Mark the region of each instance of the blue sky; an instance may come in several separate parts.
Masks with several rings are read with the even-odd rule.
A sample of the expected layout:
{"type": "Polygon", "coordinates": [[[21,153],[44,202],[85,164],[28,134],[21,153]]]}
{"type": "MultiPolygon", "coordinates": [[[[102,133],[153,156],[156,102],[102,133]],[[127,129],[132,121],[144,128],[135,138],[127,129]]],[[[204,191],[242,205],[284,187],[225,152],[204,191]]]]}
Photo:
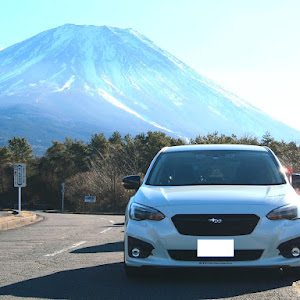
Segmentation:
{"type": "Polygon", "coordinates": [[[42,31],[68,23],[115,26],[133,28],[145,35],[161,47],[179,58],[202,74],[206,75],[244,99],[252,103],[275,117],[300,130],[299,112],[300,108],[300,93],[299,89],[300,69],[300,0],[144,0],[75,0],[0,0],[0,49],[26,39],[42,31]]]}

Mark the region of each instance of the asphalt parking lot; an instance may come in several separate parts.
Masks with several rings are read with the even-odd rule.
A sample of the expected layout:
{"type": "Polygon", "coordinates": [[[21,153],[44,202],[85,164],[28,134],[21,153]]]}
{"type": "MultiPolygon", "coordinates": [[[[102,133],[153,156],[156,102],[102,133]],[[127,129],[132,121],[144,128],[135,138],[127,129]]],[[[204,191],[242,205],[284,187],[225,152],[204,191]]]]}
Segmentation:
{"type": "Polygon", "coordinates": [[[123,252],[124,216],[110,215],[84,215],[39,213],[45,218],[41,222],[15,229],[0,232],[1,251],[0,256],[1,265],[0,280],[0,299],[17,299],[21,298],[36,299],[237,299],[241,300],[264,299],[300,299],[300,290],[298,286],[300,278],[300,273],[287,273],[280,270],[266,269],[165,269],[146,272],[138,278],[132,279],[127,278],[123,269],[123,252]]]}

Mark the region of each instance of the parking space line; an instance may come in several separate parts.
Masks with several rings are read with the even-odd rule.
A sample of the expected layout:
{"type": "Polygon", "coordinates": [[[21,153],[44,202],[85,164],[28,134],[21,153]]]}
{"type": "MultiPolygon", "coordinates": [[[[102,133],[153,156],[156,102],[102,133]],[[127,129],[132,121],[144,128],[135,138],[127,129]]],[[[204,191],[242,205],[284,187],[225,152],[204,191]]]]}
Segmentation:
{"type": "Polygon", "coordinates": [[[102,217],[99,219],[103,220],[108,221],[112,224],[115,224],[115,221],[106,219],[107,218],[102,218],[102,217]]]}
{"type": "Polygon", "coordinates": [[[104,233],[112,229],[112,227],[108,227],[110,228],[107,228],[100,232],[100,234],[104,233]]]}
{"type": "Polygon", "coordinates": [[[51,254],[49,254],[43,255],[46,257],[52,257],[56,255],[60,254],[69,250],[77,247],[85,243],[86,243],[86,241],[82,241],[77,243],[76,243],[72,245],[69,247],[62,249],[51,254]]]}

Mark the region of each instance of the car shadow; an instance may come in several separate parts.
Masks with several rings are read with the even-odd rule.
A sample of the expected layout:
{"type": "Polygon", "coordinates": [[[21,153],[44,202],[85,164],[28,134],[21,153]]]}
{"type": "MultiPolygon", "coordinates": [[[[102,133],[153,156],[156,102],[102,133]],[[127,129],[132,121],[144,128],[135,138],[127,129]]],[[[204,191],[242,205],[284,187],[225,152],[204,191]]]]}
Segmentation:
{"type": "Polygon", "coordinates": [[[140,274],[137,278],[129,279],[125,276],[122,263],[114,263],[91,267],[63,271],[44,276],[23,281],[0,288],[0,295],[21,297],[51,299],[170,299],[218,299],[243,295],[247,295],[259,292],[268,291],[268,298],[278,297],[278,288],[291,286],[295,280],[300,279],[300,276],[289,276],[277,270],[259,269],[181,269],[157,269],[150,272],[140,274]]]}
{"type": "Polygon", "coordinates": [[[111,252],[119,252],[124,251],[124,243],[122,242],[117,242],[113,243],[110,243],[88,247],[83,248],[72,251],[70,253],[92,253],[111,252]]]}

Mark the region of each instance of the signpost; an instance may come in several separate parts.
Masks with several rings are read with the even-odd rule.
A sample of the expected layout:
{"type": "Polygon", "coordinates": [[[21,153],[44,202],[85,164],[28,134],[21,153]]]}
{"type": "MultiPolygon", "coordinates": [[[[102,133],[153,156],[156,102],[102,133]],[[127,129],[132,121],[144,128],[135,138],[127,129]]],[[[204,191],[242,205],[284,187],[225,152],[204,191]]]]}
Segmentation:
{"type": "Polygon", "coordinates": [[[17,187],[18,189],[18,206],[19,214],[17,215],[21,216],[21,189],[22,187],[26,187],[26,164],[22,163],[16,163],[18,164],[14,164],[14,187],[17,187]]]}
{"type": "Polygon", "coordinates": [[[62,211],[64,211],[64,201],[65,187],[65,183],[62,183],[61,186],[62,200],[62,211]]]}
{"type": "Polygon", "coordinates": [[[96,196],[85,196],[85,202],[88,203],[95,203],[96,201],[96,196]]]}

